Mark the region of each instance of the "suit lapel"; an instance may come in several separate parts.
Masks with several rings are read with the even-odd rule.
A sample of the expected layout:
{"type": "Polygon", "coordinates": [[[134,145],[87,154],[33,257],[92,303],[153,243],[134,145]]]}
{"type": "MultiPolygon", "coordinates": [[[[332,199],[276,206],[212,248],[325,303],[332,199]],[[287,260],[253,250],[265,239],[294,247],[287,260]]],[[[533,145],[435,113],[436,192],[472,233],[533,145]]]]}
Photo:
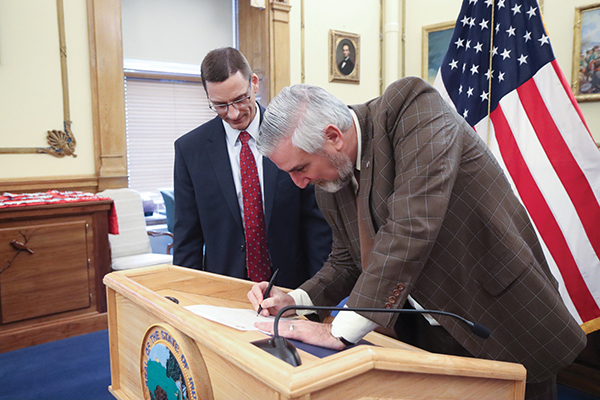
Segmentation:
{"type": "Polygon", "coordinates": [[[369,122],[368,114],[369,110],[366,105],[352,106],[356,114],[360,124],[362,139],[362,152],[360,177],[358,203],[365,226],[372,239],[375,235],[375,229],[373,223],[373,219],[370,213],[371,211],[370,203],[373,187],[373,174],[374,168],[373,166],[374,156],[372,131],[369,122]]]}
{"type": "MultiPolygon", "coordinates": [[[[265,225],[268,229],[273,208],[279,169],[269,158],[263,156],[263,184],[265,216],[265,225]]],[[[263,118],[265,109],[259,104],[260,118],[261,124],[263,118]]]]}
{"type": "Polygon", "coordinates": [[[272,213],[276,189],[278,173],[279,169],[277,167],[269,158],[263,157],[263,171],[264,193],[264,203],[265,213],[265,225],[268,229],[269,224],[272,213]]]}
{"type": "MultiPolygon", "coordinates": [[[[218,125],[211,129],[212,134],[209,138],[209,156],[219,185],[227,202],[227,205],[239,226],[243,227],[238,201],[236,193],[226,141],[226,135],[222,120],[217,116],[214,121],[218,125]]],[[[273,207],[277,182],[278,169],[274,163],[267,158],[263,156],[263,173],[265,212],[265,224],[268,228],[273,207]]],[[[264,109],[259,103],[260,117],[262,123],[264,109]]]]}
{"type": "Polygon", "coordinates": [[[217,178],[217,182],[222,191],[228,207],[235,221],[243,228],[239,206],[232,174],[231,165],[227,148],[224,129],[221,121],[218,117],[218,126],[211,130],[212,134],[209,138],[208,145],[210,147],[208,152],[214,172],[217,178]]]}
{"type": "Polygon", "coordinates": [[[351,248],[349,249],[356,263],[360,262],[360,237],[358,225],[357,210],[356,195],[352,184],[348,184],[333,195],[338,206],[341,220],[340,230],[346,232],[347,238],[350,244],[351,248]]]}

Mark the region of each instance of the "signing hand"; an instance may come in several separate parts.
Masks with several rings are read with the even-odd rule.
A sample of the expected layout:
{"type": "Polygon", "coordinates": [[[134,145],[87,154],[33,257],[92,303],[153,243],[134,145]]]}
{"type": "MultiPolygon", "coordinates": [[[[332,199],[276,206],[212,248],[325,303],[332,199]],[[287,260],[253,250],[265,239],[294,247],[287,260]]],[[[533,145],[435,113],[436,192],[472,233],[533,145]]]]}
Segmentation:
{"type": "MultiPolygon", "coordinates": [[[[281,321],[280,319],[278,328],[279,336],[287,338],[301,341],[305,343],[336,350],[341,350],[346,347],[339,339],[332,336],[331,331],[331,325],[304,320],[299,320],[281,321]]],[[[273,333],[273,323],[269,322],[256,322],[255,326],[262,331],[273,333]]]]}
{"type": "MultiPolygon", "coordinates": [[[[263,297],[269,283],[265,281],[254,285],[247,295],[255,310],[258,310],[259,306],[262,306],[262,310],[260,314],[263,316],[276,315],[283,307],[295,305],[295,302],[293,298],[276,287],[272,287],[269,297],[265,299],[263,297]]],[[[295,310],[290,310],[283,315],[287,316],[295,314],[295,310]]]]}

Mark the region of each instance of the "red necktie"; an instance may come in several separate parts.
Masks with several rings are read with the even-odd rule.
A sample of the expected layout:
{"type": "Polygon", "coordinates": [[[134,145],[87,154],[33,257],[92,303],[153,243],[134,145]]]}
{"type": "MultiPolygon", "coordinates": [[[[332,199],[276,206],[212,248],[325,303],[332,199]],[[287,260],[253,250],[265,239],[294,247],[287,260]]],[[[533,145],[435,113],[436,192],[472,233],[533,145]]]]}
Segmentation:
{"type": "Polygon", "coordinates": [[[270,262],[267,245],[266,232],[262,201],[262,197],[256,164],[254,156],[248,144],[250,136],[246,131],[240,133],[239,138],[242,144],[242,148],[240,154],[240,163],[242,187],[244,221],[246,245],[246,259],[249,278],[255,282],[266,281],[271,277],[270,262]]]}

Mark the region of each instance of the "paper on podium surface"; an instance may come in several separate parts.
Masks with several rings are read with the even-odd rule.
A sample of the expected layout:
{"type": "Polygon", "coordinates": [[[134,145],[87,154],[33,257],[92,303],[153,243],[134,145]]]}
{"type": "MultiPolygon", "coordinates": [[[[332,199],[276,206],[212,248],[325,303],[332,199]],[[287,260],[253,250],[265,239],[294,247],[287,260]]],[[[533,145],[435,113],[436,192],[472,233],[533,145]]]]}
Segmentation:
{"type": "MultiPolygon", "coordinates": [[[[249,331],[260,331],[254,325],[255,322],[273,322],[275,318],[274,316],[265,317],[257,314],[256,311],[248,309],[239,309],[215,306],[207,305],[193,305],[184,307],[195,314],[218,323],[240,330],[249,331]]],[[[286,320],[293,319],[293,317],[286,318],[282,318],[279,320],[286,320]]]]}

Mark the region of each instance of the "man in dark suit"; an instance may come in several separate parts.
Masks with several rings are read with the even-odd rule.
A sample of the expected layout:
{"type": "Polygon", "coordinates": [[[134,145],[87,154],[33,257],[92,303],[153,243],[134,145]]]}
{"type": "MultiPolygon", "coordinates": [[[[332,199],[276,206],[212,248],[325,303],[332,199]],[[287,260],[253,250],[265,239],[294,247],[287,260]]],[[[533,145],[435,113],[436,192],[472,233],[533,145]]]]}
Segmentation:
{"type": "MultiPolygon", "coordinates": [[[[418,320],[403,318],[394,313],[344,312],[337,315],[331,325],[296,320],[291,331],[284,322],[279,331],[281,335],[336,349],[357,341],[376,327],[393,328],[400,339],[430,351],[522,363],[528,369],[526,398],[556,398],[556,372],[572,362],[585,345],[586,337],[563,303],[530,219],[488,147],[459,115],[449,107],[432,87],[419,78],[404,78],[390,85],[382,96],[364,104],[349,107],[322,89],[305,84],[283,89],[269,105],[261,129],[259,149],[290,175],[299,187],[317,183],[317,200],[334,233],[334,245],[327,263],[314,277],[288,295],[275,289],[269,298],[263,300],[264,284],[255,285],[247,295],[254,306],[262,305],[265,315],[292,304],[334,305],[347,295],[349,307],[384,308],[420,307],[451,312],[480,323],[492,331],[488,340],[475,337],[463,323],[449,317],[438,316],[430,323],[420,316],[418,320]]],[[[269,323],[261,323],[258,328],[270,330],[269,323]]]]}
{"type": "Polygon", "coordinates": [[[342,46],[343,59],[339,62],[338,67],[339,70],[341,74],[346,75],[347,75],[351,74],[354,68],[354,64],[350,57],[351,54],[350,47],[347,43],[342,46]]]}
{"type": "Polygon", "coordinates": [[[201,66],[203,82],[211,107],[218,114],[215,118],[181,137],[175,143],[174,191],[175,203],[174,248],[174,264],[240,278],[249,278],[246,260],[247,254],[255,245],[247,245],[244,212],[245,208],[240,156],[243,152],[240,137],[241,131],[249,133],[248,145],[252,152],[250,157],[259,177],[258,199],[262,203],[260,210],[266,231],[267,261],[271,269],[262,279],[268,279],[275,270],[280,269],[275,283],[285,287],[294,288],[316,273],[321,268],[331,249],[331,232],[316,203],[313,188],[299,189],[292,181],[287,173],[278,169],[270,160],[259,155],[255,143],[264,110],[255,100],[259,82],[243,55],[234,48],[219,48],[208,53],[201,66]]]}

